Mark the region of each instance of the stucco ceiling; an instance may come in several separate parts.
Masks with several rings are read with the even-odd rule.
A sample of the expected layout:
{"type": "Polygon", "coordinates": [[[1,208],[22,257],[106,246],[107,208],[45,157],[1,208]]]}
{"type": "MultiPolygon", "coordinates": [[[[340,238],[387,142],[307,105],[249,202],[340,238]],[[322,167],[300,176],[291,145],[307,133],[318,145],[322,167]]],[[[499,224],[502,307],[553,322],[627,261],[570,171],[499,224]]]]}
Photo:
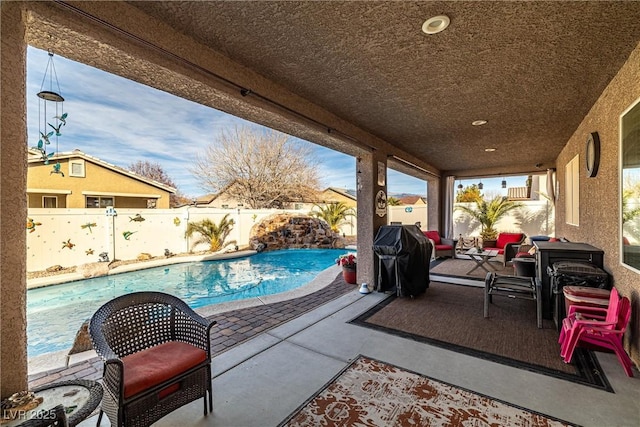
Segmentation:
{"type": "Polygon", "coordinates": [[[550,166],[598,97],[640,41],[640,1],[464,2],[363,2],[228,1],[188,2],[135,2],[134,6],[204,44],[443,171],[494,169],[516,162],[550,166]],[[426,18],[445,13],[452,24],[442,33],[427,36],[420,29],[426,18]],[[489,121],[485,126],[471,126],[471,122],[480,119],[489,121]],[[484,148],[496,148],[496,152],[486,152],[484,148]]]}

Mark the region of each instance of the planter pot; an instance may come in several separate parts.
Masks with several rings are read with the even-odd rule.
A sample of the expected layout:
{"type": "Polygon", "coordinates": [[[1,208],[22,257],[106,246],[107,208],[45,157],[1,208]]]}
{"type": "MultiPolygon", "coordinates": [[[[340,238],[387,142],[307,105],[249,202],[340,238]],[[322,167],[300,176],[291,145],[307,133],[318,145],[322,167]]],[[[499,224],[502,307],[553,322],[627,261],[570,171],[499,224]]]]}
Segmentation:
{"type": "Polygon", "coordinates": [[[342,267],[342,271],[343,277],[346,283],[351,284],[356,284],[356,269],[354,266],[353,268],[347,267],[342,267]]]}

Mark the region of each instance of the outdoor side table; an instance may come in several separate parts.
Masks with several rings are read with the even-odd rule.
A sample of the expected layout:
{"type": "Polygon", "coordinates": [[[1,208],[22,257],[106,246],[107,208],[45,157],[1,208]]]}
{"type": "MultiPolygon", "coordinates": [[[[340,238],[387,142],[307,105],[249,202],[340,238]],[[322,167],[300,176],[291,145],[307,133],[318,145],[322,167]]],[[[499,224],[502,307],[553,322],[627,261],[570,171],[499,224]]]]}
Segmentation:
{"type": "Polygon", "coordinates": [[[495,273],[488,273],[485,280],[484,301],[484,318],[489,317],[489,305],[492,301],[494,295],[512,298],[519,298],[533,300],[536,304],[537,326],[540,330],[543,326],[542,315],[542,306],[541,283],[530,277],[511,276],[499,275],[495,273]]]}
{"type": "Polygon", "coordinates": [[[495,267],[489,263],[489,259],[494,257],[498,255],[498,250],[484,250],[478,251],[475,247],[465,252],[464,254],[468,256],[477,264],[466,273],[467,275],[473,272],[478,268],[482,268],[485,272],[490,273],[491,271],[485,266],[490,266],[491,270],[496,271],[495,267]]]}
{"type": "MultiPolygon", "coordinates": [[[[97,408],[101,401],[103,393],[102,387],[97,381],[83,380],[70,380],[43,385],[32,390],[35,395],[43,398],[43,402],[37,407],[25,414],[28,417],[34,417],[38,412],[51,410],[58,405],[64,405],[69,427],[74,427],[85,419],[97,408]]],[[[18,418],[2,426],[4,427],[25,426],[34,425],[35,419],[18,418]]]]}

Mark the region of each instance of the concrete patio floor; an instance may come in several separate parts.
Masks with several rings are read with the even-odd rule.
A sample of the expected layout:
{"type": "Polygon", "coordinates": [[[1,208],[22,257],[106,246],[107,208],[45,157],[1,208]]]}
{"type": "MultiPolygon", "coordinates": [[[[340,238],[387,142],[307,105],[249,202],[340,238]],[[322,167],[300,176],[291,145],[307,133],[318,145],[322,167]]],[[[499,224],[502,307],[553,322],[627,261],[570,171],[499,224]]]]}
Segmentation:
{"type": "MultiPolygon", "coordinates": [[[[347,323],[388,296],[380,293],[363,295],[354,290],[274,328],[266,331],[214,357],[213,368],[214,411],[204,418],[202,411],[202,400],[198,400],[175,411],[157,422],[154,426],[257,426],[261,427],[277,425],[360,354],[375,358],[484,395],[585,426],[640,426],[640,379],[626,377],[614,354],[598,353],[598,358],[615,393],[611,393],[458,353],[347,323]]],[[[80,426],[94,426],[98,418],[94,416],[82,422],[80,426]]],[[[104,416],[101,426],[110,425],[104,416]]]]}

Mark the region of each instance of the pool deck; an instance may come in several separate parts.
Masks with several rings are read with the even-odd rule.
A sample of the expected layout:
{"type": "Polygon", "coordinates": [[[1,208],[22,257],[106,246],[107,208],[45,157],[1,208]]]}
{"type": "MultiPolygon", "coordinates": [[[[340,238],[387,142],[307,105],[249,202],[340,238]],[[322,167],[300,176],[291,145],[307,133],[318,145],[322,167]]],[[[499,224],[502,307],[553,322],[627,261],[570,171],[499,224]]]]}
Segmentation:
{"type": "MultiPolygon", "coordinates": [[[[212,341],[212,352],[214,356],[256,335],[304,313],[324,303],[353,290],[356,286],[347,284],[340,278],[340,267],[332,266],[319,274],[314,280],[303,286],[283,293],[212,305],[195,309],[202,317],[212,318],[218,322],[214,329],[217,333],[212,341]]],[[[95,379],[102,377],[102,367],[94,350],[72,355],[69,361],[69,367],[66,367],[67,351],[59,351],[30,358],[28,366],[30,388],[54,381],[84,378],[95,379]],[[97,378],[95,365],[99,367],[97,378]]],[[[126,265],[129,271],[140,270],[141,263],[126,265]]],[[[199,261],[203,259],[191,259],[183,262],[199,261]]],[[[145,263],[144,268],[156,267],[160,265],[149,266],[145,263]]],[[[70,280],[67,278],[56,283],[63,283],[70,280]]],[[[61,279],[67,275],[52,276],[61,279]]]]}
{"type": "MultiPolygon", "coordinates": [[[[210,314],[219,324],[212,329],[214,411],[205,418],[202,414],[202,401],[198,400],[177,410],[155,423],[154,427],[255,426],[276,426],[360,354],[386,362],[477,393],[585,426],[637,426],[640,422],[640,382],[636,368],[634,378],[626,377],[614,354],[597,352],[599,362],[616,393],[612,393],[529,371],[508,366],[349,323],[353,319],[389,296],[383,293],[359,294],[357,286],[344,283],[335,265],[323,273],[316,285],[320,289],[288,300],[276,301],[210,314]]],[[[82,378],[97,380],[101,378],[102,363],[96,356],[67,368],[30,375],[30,387],[54,381],[82,378]]],[[[80,423],[80,427],[95,426],[97,419],[95,415],[80,423]]],[[[109,421],[104,417],[100,426],[109,426],[109,421]]]]}

